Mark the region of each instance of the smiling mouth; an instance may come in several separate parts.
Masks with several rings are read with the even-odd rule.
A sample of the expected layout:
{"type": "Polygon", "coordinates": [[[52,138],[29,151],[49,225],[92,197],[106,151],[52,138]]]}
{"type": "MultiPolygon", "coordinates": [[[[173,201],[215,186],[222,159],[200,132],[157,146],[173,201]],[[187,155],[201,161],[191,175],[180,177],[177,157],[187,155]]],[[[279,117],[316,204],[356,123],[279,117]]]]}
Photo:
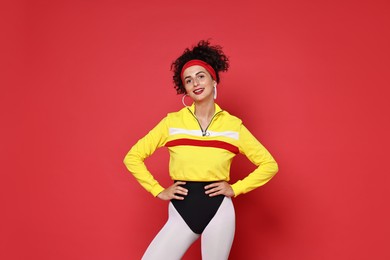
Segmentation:
{"type": "Polygon", "coordinates": [[[200,88],[193,91],[193,93],[197,95],[199,95],[199,94],[203,93],[204,89],[205,88],[200,88]]]}

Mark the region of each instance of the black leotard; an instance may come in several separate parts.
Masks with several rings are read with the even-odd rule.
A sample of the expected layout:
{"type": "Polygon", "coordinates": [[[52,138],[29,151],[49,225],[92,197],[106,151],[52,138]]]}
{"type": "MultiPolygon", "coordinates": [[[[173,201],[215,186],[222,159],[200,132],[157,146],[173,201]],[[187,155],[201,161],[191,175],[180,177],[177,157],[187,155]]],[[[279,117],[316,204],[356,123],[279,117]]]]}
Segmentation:
{"type": "Polygon", "coordinates": [[[194,233],[201,234],[216,213],[224,198],[224,195],[219,195],[212,197],[206,194],[204,187],[213,182],[192,182],[186,181],[186,185],[180,185],[188,190],[188,195],[184,197],[184,200],[180,200],[172,199],[171,202],[187,224],[194,233]]]}

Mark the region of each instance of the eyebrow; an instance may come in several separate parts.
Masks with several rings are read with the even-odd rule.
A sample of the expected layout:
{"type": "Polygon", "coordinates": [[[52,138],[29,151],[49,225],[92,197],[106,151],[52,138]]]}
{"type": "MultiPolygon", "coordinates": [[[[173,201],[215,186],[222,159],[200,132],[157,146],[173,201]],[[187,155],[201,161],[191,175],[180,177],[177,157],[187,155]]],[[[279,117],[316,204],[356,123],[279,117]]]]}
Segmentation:
{"type": "MultiPolygon", "coordinates": [[[[200,71],[196,73],[195,76],[201,73],[205,73],[205,71],[200,71]]],[[[192,76],[187,76],[183,79],[186,79],[192,76]]]]}

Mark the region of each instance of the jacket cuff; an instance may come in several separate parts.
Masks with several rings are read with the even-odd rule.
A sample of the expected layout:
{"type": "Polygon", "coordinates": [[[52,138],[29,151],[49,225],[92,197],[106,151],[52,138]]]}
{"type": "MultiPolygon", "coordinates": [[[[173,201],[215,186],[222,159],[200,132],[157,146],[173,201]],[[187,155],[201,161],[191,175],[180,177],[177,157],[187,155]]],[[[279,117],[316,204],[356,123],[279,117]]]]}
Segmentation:
{"type": "Polygon", "coordinates": [[[155,197],[165,189],[160,185],[157,185],[150,191],[153,196],[155,197]]]}
{"type": "Polygon", "coordinates": [[[235,195],[233,196],[236,197],[241,194],[242,194],[242,188],[241,181],[238,181],[232,185],[231,186],[233,190],[235,195]]]}

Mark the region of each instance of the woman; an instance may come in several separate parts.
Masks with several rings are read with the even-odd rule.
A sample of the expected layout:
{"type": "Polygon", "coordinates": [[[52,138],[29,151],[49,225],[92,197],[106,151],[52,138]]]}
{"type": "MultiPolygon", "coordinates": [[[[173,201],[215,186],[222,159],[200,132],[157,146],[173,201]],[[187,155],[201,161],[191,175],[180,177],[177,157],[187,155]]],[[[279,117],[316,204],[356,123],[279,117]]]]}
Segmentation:
{"type": "Polygon", "coordinates": [[[250,191],[268,182],[276,173],[278,169],[277,164],[271,155],[247,129],[238,118],[221,109],[215,102],[219,80],[219,72],[228,70],[229,66],[228,59],[220,46],[213,46],[207,41],[201,41],[191,49],[186,49],[180,57],[172,63],[173,77],[177,94],[184,94],[183,99],[184,108],[177,112],[168,114],[160,123],[134,145],[125,157],[124,162],[128,169],[145,189],[154,196],[164,200],[170,200],[168,221],[149,246],[142,259],[180,259],[192,243],[201,236],[202,259],[228,259],[235,232],[235,213],[231,198],[250,191]],[[143,161],[157,149],[164,146],[169,148],[170,156],[169,170],[171,178],[175,182],[169,187],[163,188],[147,169],[143,161]],[[245,178],[232,184],[228,183],[231,161],[238,152],[243,154],[258,167],[245,178]],[[193,101],[192,106],[186,106],[184,102],[185,96],[189,96],[193,101]]]}

